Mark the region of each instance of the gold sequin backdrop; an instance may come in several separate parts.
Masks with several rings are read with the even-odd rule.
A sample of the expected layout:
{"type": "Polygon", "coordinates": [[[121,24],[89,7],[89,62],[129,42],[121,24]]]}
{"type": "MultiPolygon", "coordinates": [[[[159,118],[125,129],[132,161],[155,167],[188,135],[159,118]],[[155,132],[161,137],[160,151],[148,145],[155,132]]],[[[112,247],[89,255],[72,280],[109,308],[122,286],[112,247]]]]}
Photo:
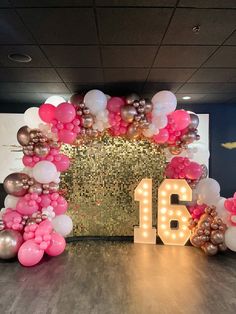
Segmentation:
{"type": "Polygon", "coordinates": [[[73,232],[73,236],[126,236],[133,235],[133,226],[138,225],[139,203],[134,201],[134,190],[142,178],[153,178],[153,218],[154,226],[156,223],[157,189],[163,179],[163,174],[165,167],[165,155],[162,149],[146,140],[130,141],[122,138],[105,135],[103,137],[77,147],[65,145],[62,149],[72,160],[70,168],[62,177],[61,188],[66,191],[65,196],[69,203],[69,208],[68,213],[71,217],[74,225],[73,232]]]}

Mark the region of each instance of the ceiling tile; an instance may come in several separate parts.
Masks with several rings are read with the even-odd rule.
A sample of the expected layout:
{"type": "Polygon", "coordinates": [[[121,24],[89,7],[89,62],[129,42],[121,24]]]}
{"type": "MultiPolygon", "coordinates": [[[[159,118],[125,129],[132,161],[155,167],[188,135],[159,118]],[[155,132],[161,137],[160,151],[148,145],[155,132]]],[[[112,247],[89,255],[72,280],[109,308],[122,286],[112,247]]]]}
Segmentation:
{"type": "Polygon", "coordinates": [[[228,45],[236,45],[236,30],[229,38],[226,42],[225,44],[228,45]]]}
{"type": "Polygon", "coordinates": [[[1,0],[0,3],[0,7],[2,8],[7,7],[5,8],[10,7],[11,7],[11,3],[7,0],[1,0]]]}
{"type": "Polygon", "coordinates": [[[119,69],[104,69],[105,82],[111,83],[128,82],[133,83],[131,82],[136,82],[138,81],[143,82],[146,80],[148,73],[148,69],[138,68],[123,68],[119,69]]]}
{"type": "Polygon", "coordinates": [[[140,9],[138,8],[98,8],[98,18],[99,30],[102,43],[107,44],[158,44],[161,40],[170,18],[173,9],[145,8],[140,9]]]}
{"type": "Polygon", "coordinates": [[[222,104],[228,102],[233,97],[229,94],[187,94],[192,98],[189,100],[183,100],[182,97],[186,95],[177,93],[176,96],[177,96],[178,104],[178,108],[181,108],[182,103],[183,104],[187,105],[185,104],[215,104],[219,103],[222,104]]]}
{"type": "Polygon", "coordinates": [[[224,46],[220,48],[219,48],[215,54],[204,64],[204,67],[236,67],[236,45],[235,47],[229,46],[224,46]]]}
{"type": "Polygon", "coordinates": [[[63,46],[59,45],[46,45],[41,47],[45,52],[52,64],[57,67],[100,67],[101,65],[99,47],[97,46],[71,46],[67,45],[63,46]]]}
{"type": "Polygon", "coordinates": [[[217,46],[161,46],[160,48],[153,67],[199,67],[211,54],[215,50],[217,46]]]}
{"type": "Polygon", "coordinates": [[[126,82],[120,82],[106,83],[103,90],[106,94],[110,95],[123,96],[128,94],[134,92],[138,94],[142,95],[143,83],[144,82],[134,82],[132,81],[127,84],[126,82]]]}
{"type": "Polygon", "coordinates": [[[236,8],[236,1],[234,0],[194,0],[180,0],[179,4],[177,5],[180,7],[187,7],[204,8],[236,8]]]}
{"type": "Polygon", "coordinates": [[[124,7],[128,6],[137,7],[141,6],[142,7],[156,6],[159,7],[168,7],[175,6],[177,0],[95,0],[96,5],[99,6],[107,6],[112,7],[110,6],[124,7]]]}
{"type": "Polygon", "coordinates": [[[173,18],[164,39],[164,44],[203,44],[208,45],[213,44],[220,44],[231,34],[235,27],[236,14],[236,10],[198,9],[182,9],[180,8],[176,10],[173,18]],[[197,25],[200,25],[200,32],[196,34],[192,31],[192,28],[197,25]]]}
{"type": "Polygon", "coordinates": [[[236,83],[185,83],[178,91],[178,93],[208,93],[206,94],[215,93],[236,93],[236,83]]]}
{"type": "Polygon", "coordinates": [[[96,68],[57,68],[57,70],[65,82],[70,82],[85,83],[83,84],[90,83],[103,83],[103,73],[102,69],[96,68]]]}
{"type": "Polygon", "coordinates": [[[70,91],[65,85],[64,83],[33,83],[27,82],[29,83],[15,82],[1,82],[0,85],[0,92],[13,93],[22,93],[29,92],[34,93],[32,92],[49,93],[69,93],[70,91]]]}
{"type": "Polygon", "coordinates": [[[181,85],[181,83],[165,82],[166,83],[152,82],[146,82],[145,87],[144,85],[143,93],[145,94],[149,94],[153,95],[159,91],[164,90],[171,90],[174,94],[181,85]]]}
{"type": "Polygon", "coordinates": [[[200,69],[192,76],[192,78],[188,81],[191,82],[221,82],[225,83],[226,82],[236,82],[236,69],[214,69],[204,68],[200,69]]]}
{"type": "Polygon", "coordinates": [[[18,45],[16,46],[13,45],[9,46],[1,46],[0,51],[0,66],[13,67],[48,67],[51,65],[50,64],[47,59],[38,46],[24,45],[20,46],[18,45]],[[31,62],[27,63],[22,63],[11,61],[8,57],[9,54],[14,54],[12,53],[17,53],[29,55],[32,59],[31,62]]]}
{"type": "Polygon", "coordinates": [[[97,38],[95,20],[94,18],[93,9],[85,8],[37,8],[32,9],[18,9],[19,13],[28,27],[29,27],[39,43],[44,44],[90,44],[97,43],[97,38]]]}
{"type": "Polygon", "coordinates": [[[59,82],[61,81],[55,70],[51,68],[0,68],[0,81],[3,82],[55,82],[59,82]]]}
{"type": "Polygon", "coordinates": [[[34,43],[34,41],[31,35],[25,27],[24,25],[13,9],[0,9],[0,43],[3,44],[30,44],[34,43]]]}
{"type": "Polygon", "coordinates": [[[150,73],[148,80],[148,81],[159,82],[184,82],[189,79],[192,74],[195,70],[196,69],[190,68],[174,68],[170,69],[164,68],[166,69],[160,68],[153,68],[150,73]]]}
{"type": "Polygon", "coordinates": [[[150,67],[154,59],[157,48],[158,47],[150,46],[102,46],[103,66],[106,67],[150,67]]]}
{"type": "Polygon", "coordinates": [[[61,1],[55,0],[11,0],[12,5],[13,5],[16,7],[60,7],[87,6],[92,6],[93,4],[93,0],[59,0],[61,1]]]}
{"type": "Polygon", "coordinates": [[[68,82],[67,85],[70,89],[72,93],[77,93],[84,94],[88,91],[92,89],[98,89],[104,91],[104,87],[103,83],[96,82],[92,83],[88,83],[84,84],[80,82],[68,82]]]}

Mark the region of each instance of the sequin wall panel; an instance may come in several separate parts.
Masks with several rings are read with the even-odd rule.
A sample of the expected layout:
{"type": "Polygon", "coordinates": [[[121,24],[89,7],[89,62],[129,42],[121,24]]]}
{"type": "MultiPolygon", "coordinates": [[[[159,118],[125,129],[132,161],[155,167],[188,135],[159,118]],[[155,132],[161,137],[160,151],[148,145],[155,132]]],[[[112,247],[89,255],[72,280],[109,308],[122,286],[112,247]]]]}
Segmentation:
{"type": "Polygon", "coordinates": [[[122,236],[133,235],[133,226],[138,224],[139,204],[134,201],[134,190],[142,178],[153,178],[153,221],[155,226],[156,220],[157,194],[157,189],[163,179],[163,174],[165,167],[165,155],[162,149],[151,143],[145,140],[131,141],[118,137],[115,138],[105,135],[103,137],[77,147],[64,145],[63,150],[72,160],[70,168],[68,172],[64,174],[61,183],[61,188],[65,190],[67,199],[69,202],[69,210],[68,212],[74,223],[73,236],[122,236]]]}

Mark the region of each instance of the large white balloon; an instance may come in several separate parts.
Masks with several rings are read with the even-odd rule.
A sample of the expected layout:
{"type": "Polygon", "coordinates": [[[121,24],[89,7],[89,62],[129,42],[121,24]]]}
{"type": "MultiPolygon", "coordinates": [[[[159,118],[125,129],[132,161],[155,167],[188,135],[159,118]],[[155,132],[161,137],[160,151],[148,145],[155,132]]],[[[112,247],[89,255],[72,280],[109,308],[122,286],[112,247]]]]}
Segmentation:
{"type": "Polygon", "coordinates": [[[35,107],[31,107],[27,109],[24,114],[24,120],[26,124],[29,128],[38,128],[41,123],[44,123],[41,119],[39,115],[39,108],[35,107]]]}
{"type": "Polygon", "coordinates": [[[215,206],[219,201],[220,199],[220,187],[219,183],[215,180],[211,178],[206,178],[202,180],[201,180],[197,186],[196,191],[198,195],[198,199],[199,199],[201,203],[204,203],[210,206],[213,205],[215,206]]]}
{"type": "Polygon", "coordinates": [[[224,205],[224,203],[226,199],[227,198],[221,197],[219,201],[217,202],[216,206],[216,210],[218,215],[226,225],[229,225],[229,213],[226,209],[224,205]]]}
{"type": "Polygon", "coordinates": [[[57,215],[52,221],[53,228],[54,228],[56,232],[57,232],[63,236],[65,237],[65,236],[69,235],[73,228],[73,224],[71,218],[69,216],[65,215],[57,215]]]}
{"type": "Polygon", "coordinates": [[[161,129],[166,127],[168,123],[168,119],[166,115],[162,115],[154,117],[152,123],[159,129],[161,129]]]}
{"type": "Polygon", "coordinates": [[[54,96],[50,96],[49,99],[48,97],[44,103],[51,104],[55,106],[56,107],[60,104],[64,102],[66,102],[66,101],[63,97],[56,95],[52,95],[54,96]]]}
{"type": "Polygon", "coordinates": [[[57,169],[55,165],[51,162],[49,161],[39,161],[33,168],[33,176],[36,181],[40,183],[45,184],[52,182],[53,182],[57,175],[57,169]]]}
{"type": "Polygon", "coordinates": [[[176,97],[172,92],[168,91],[160,91],[154,95],[152,99],[153,107],[153,113],[152,111],[153,116],[165,115],[169,114],[174,111],[175,111],[177,105],[177,101],[176,97]]]}
{"type": "Polygon", "coordinates": [[[95,90],[89,90],[91,91],[87,92],[84,98],[84,101],[86,105],[90,110],[92,114],[96,114],[106,109],[107,99],[106,95],[102,92],[99,90],[93,89],[95,90]]]}
{"type": "Polygon", "coordinates": [[[187,157],[201,164],[206,164],[207,160],[209,159],[210,155],[209,149],[207,148],[206,144],[200,141],[198,141],[188,145],[188,153],[189,153],[187,157]]]}
{"type": "Polygon", "coordinates": [[[14,209],[16,208],[16,205],[19,199],[19,197],[16,197],[11,195],[7,195],[4,201],[4,204],[5,208],[9,208],[14,209]]]}
{"type": "Polygon", "coordinates": [[[232,226],[228,228],[225,233],[225,243],[227,247],[231,250],[236,252],[236,227],[232,226]]]}
{"type": "Polygon", "coordinates": [[[154,135],[159,133],[159,130],[157,126],[153,123],[152,123],[150,124],[149,124],[148,128],[144,129],[143,132],[142,132],[145,137],[149,137],[149,138],[153,136],[154,135]]]}

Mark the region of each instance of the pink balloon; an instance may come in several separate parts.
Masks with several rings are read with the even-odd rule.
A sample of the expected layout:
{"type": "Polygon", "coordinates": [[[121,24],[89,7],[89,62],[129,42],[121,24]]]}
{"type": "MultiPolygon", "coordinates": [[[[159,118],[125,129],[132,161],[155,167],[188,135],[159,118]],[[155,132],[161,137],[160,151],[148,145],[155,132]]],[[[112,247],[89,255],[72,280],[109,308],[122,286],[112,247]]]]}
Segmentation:
{"type": "Polygon", "coordinates": [[[46,207],[50,206],[51,202],[51,199],[49,195],[41,195],[40,198],[41,196],[41,200],[40,204],[42,207],[46,207]]]}
{"type": "Polygon", "coordinates": [[[62,254],[65,249],[66,245],[66,241],[65,241],[64,237],[59,234],[55,232],[54,231],[51,235],[51,243],[45,251],[48,255],[52,256],[56,256],[62,254]]]}
{"type": "Polygon", "coordinates": [[[55,112],[55,116],[57,120],[63,123],[67,123],[72,122],[76,115],[76,111],[73,105],[69,103],[65,102],[63,103],[62,103],[57,107],[56,108],[55,112]]]}
{"type": "Polygon", "coordinates": [[[195,162],[192,162],[186,167],[185,172],[187,178],[192,180],[196,180],[200,178],[202,174],[202,169],[201,165],[195,162]]]}
{"type": "Polygon", "coordinates": [[[40,249],[39,245],[34,242],[34,240],[27,240],[27,241],[23,243],[18,252],[18,258],[20,263],[24,266],[33,266],[40,262],[44,254],[44,250],[40,249]]]}
{"type": "Polygon", "coordinates": [[[47,219],[43,221],[39,224],[39,225],[36,231],[35,232],[35,236],[40,236],[44,235],[49,234],[52,232],[53,228],[52,223],[47,219]]]}
{"type": "Polygon", "coordinates": [[[179,131],[184,129],[190,124],[191,120],[189,113],[184,110],[176,110],[170,115],[173,120],[173,121],[175,124],[176,130],[180,130],[179,131]]]}
{"type": "Polygon", "coordinates": [[[109,99],[107,105],[107,109],[111,112],[117,113],[120,112],[121,107],[125,104],[124,99],[123,99],[119,97],[113,97],[109,99]]]}
{"type": "Polygon", "coordinates": [[[169,137],[169,133],[167,129],[160,129],[158,134],[153,136],[153,139],[156,143],[161,144],[165,143],[168,139],[169,137]]]}
{"type": "Polygon", "coordinates": [[[51,122],[53,122],[51,121],[55,119],[55,113],[56,107],[52,106],[54,105],[48,104],[44,103],[46,104],[42,104],[39,109],[39,115],[41,119],[45,122],[49,123],[51,122]]]}
{"type": "Polygon", "coordinates": [[[65,213],[67,211],[68,205],[67,201],[62,197],[59,198],[60,201],[57,201],[57,205],[54,207],[53,208],[54,211],[56,215],[61,215],[65,213]]]}
{"type": "Polygon", "coordinates": [[[58,171],[61,172],[65,171],[69,168],[70,164],[70,160],[69,157],[63,154],[59,154],[58,156],[55,156],[53,163],[54,163],[58,171]]]}
{"type": "Polygon", "coordinates": [[[77,136],[77,134],[69,130],[63,129],[58,132],[58,137],[59,141],[64,142],[62,143],[72,144],[75,140],[77,136]]]}
{"type": "Polygon", "coordinates": [[[17,212],[18,212],[23,215],[31,215],[36,212],[39,208],[37,202],[33,201],[28,201],[24,198],[20,198],[17,203],[16,208],[17,212]]]}

